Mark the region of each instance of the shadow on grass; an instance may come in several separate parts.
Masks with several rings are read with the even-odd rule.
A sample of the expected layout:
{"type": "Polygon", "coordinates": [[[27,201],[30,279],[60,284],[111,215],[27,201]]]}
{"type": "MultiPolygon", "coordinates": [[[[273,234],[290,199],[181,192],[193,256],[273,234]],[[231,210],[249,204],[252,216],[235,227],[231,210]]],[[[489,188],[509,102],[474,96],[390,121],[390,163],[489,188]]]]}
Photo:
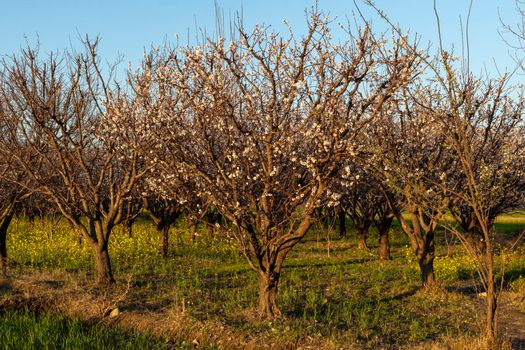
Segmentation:
{"type": "Polygon", "coordinates": [[[54,289],[58,289],[64,286],[64,283],[60,281],[52,280],[45,280],[40,282],[41,283],[50,287],[54,289]]]}
{"type": "Polygon", "coordinates": [[[11,294],[12,288],[8,283],[6,283],[0,282],[0,296],[3,295],[7,295],[11,294]]]}
{"type": "Polygon", "coordinates": [[[326,261],[322,261],[310,263],[294,263],[292,262],[284,265],[283,268],[288,269],[296,269],[310,267],[317,267],[340,266],[345,266],[357,264],[360,264],[371,261],[375,261],[376,260],[375,256],[370,258],[365,258],[345,260],[326,261]]]}
{"type": "Polygon", "coordinates": [[[336,295],[329,297],[319,297],[314,304],[307,302],[307,296],[297,298],[283,310],[285,317],[299,329],[306,327],[313,327],[329,334],[344,334],[351,333],[350,338],[360,342],[367,343],[377,341],[373,339],[381,338],[380,343],[388,348],[400,342],[400,338],[406,338],[410,327],[425,327],[425,338],[432,339],[436,337],[440,331],[439,327],[434,329],[427,324],[433,321],[423,319],[418,313],[407,309],[404,305],[404,300],[416,294],[419,288],[412,289],[392,296],[383,297],[379,296],[368,298],[354,297],[350,295],[336,295]],[[406,323],[397,328],[390,326],[401,320],[406,323]]]}
{"type": "Polygon", "coordinates": [[[472,279],[460,280],[452,285],[445,287],[446,291],[470,296],[476,295],[484,291],[483,285],[478,278],[470,278],[472,279]]]}
{"type": "Polygon", "coordinates": [[[413,288],[405,292],[398,294],[394,296],[383,298],[380,299],[380,301],[385,302],[396,301],[400,301],[411,296],[415,295],[421,288],[419,287],[415,288],[413,288]]]}

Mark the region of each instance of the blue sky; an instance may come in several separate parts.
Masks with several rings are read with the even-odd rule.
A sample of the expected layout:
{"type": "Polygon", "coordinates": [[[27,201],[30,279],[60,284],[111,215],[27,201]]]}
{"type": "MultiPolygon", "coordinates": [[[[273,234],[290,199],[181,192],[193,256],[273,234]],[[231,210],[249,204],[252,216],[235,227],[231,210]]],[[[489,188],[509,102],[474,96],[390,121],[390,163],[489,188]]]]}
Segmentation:
{"type": "MultiPolygon", "coordinates": [[[[215,6],[213,0],[93,0],[89,1],[65,0],[0,0],[0,55],[12,54],[25,45],[26,37],[33,43],[38,37],[44,50],[53,50],[78,45],[78,34],[100,35],[102,39],[100,52],[107,60],[113,60],[121,53],[125,60],[135,64],[140,60],[144,48],[162,42],[164,38],[174,39],[176,34],[186,39],[188,31],[194,36],[196,26],[207,28],[208,33],[213,33],[215,25],[215,6]]],[[[502,29],[497,12],[509,23],[517,23],[518,19],[513,0],[474,0],[470,22],[471,68],[477,73],[486,66],[490,73],[495,73],[494,59],[501,70],[514,67],[508,48],[497,32],[502,29]]],[[[250,27],[257,23],[265,23],[279,29],[283,19],[288,19],[297,32],[305,31],[304,9],[312,5],[314,1],[284,0],[217,0],[228,21],[228,14],[242,10],[245,26],[250,27]]],[[[376,4],[403,28],[421,34],[423,44],[432,41],[436,46],[437,34],[432,0],[376,0],[376,4]]],[[[446,47],[455,46],[457,55],[461,49],[460,15],[466,22],[469,0],[439,0],[438,5],[446,47]]],[[[319,7],[342,21],[356,10],[351,0],[319,0],[319,7]]],[[[386,28],[384,22],[363,5],[365,16],[371,19],[378,31],[386,28]]]]}

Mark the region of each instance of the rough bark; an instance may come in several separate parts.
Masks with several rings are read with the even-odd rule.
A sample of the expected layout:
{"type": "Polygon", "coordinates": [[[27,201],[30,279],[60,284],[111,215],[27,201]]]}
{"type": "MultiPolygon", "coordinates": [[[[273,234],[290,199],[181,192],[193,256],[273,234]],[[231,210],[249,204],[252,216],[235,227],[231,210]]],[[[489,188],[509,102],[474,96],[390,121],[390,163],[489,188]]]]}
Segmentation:
{"type": "Polygon", "coordinates": [[[422,284],[423,287],[431,287],[435,285],[434,266],[433,267],[434,257],[429,255],[425,255],[424,257],[418,258],[418,262],[420,267],[421,272],[422,284]]]}
{"type": "Polygon", "coordinates": [[[111,266],[107,243],[97,244],[94,250],[95,251],[96,269],[96,281],[98,285],[107,285],[115,282],[111,266]]]}
{"type": "Polygon", "coordinates": [[[423,288],[433,287],[435,284],[434,265],[435,252],[434,231],[438,221],[436,217],[431,218],[430,216],[418,212],[417,208],[412,208],[408,213],[411,220],[407,222],[403,217],[399,211],[396,215],[398,221],[402,227],[403,231],[409,236],[412,248],[417,258],[421,273],[422,283],[423,288]]]}
{"type": "Polygon", "coordinates": [[[6,242],[7,236],[7,230],[10,224],[13,217],[13,213],[8,213],[3,219],[0,225],[0,264],[3,270],[7,265],[7,240],[6,242]]]}
{"type": "Polygon", "coordinates": [[[362,250],[368,250],[368,245],[366,244],[366,240],[367,232],[360,230],[358,231],[357,232],[357,248],[361,249],[362,250]]]}
{"type": "Polygon", "coordinates": [[[421,271],[422,285],[424,287],[433,287],[436,283],[434,271],[434,264],[435,252],[434,237],[433,230],[425,235],[424,243],[423,241],[415,252],[417,256],[419,265],[421,271]]]}
{"type": "Polygon", "coordinates": [[[393,219],[393,215],[387,216],[381,219],[377,226],[378,230],[379,238],[379,254],[380,260],[391,260],[390,246],[389,237],[389,233],[390,229],[393,219]]]}
{"type": "MultiPolygon", "coordinates": [[[[115,282],[112,270],[108,248],[109,238],[113,225],[107,222],[103,222],[98,218],[89,220],[89,231],[84,230],[85,237],[88,241],[94,253],[95,261],[96,283],[101,286],[108,285],[115,282]]],[[[79,222],[77,222],[77,227],[82,228],[86,228],[79,222]]]]}
{"type": "Polygon", "coordinates": [[[391,260],[391,258],[389,236],[388,230],[384,231],[386,232],[380,232],[379,237],[379,249],[378,247],[380,261],[381,260],[391,260]]]}
{"type": "MultiPolygon", "coordinates": [[[[292,234],[281,237],[280,243],[276,246],[269,245],[264,246],[260,246],[257,240],[251,240],[251,250],[257,257],[258,262],[257,267],[253,264],[245,250],[243,253],[248,260],[252,269],[258,272],[259,278],[259,301],[258,312],[260,317],[266,319],[271,319],[281,316],[281,312],[277,305],[276,298],[282,265],[288,253],[304,236],[312,225],[313,221],[310,215],[307,215],[292,234]]],[[[247,225],[249,231],[247,233],[254,238],[254,232],[251,225],[247,225]]]]}
{"type": "Polygon", "coordinates": [[[265,271],[267,272],[260,271],[259,284],[259,304],[258,311],[260,316],[264,318],[271,319],[276,317],[281,316],[281,312],[277,306],[276,299],[277,292],[278,288],[278,284],[280,275],[279,269],[275,270],[265,271]]]}
{"type": "Polygon", "coordinates": [[[368,246],[366,243],[366,237],[368,234],[368,230],[370,227],[371,223],[372,224],[371,220],[370,222],[366,221],[363,225],[356,227],[357,233],[357,248],[361,249],[362,250],[368,250],[368,246]]]}

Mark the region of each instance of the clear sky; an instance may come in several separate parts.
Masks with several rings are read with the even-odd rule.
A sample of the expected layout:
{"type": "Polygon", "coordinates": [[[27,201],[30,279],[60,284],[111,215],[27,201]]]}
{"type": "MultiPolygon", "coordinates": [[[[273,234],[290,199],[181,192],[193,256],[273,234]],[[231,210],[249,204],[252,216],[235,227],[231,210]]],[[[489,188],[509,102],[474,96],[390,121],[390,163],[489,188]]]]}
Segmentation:
{"type": "MultiPolygon", "coordinates": [[[[143,49],[153,44],[159,44],[166,38],[171,41],[178,34],[185,39],[189,30],[194,36],[196,26],[207,28],[208,33],[213,33],[215,26],[215,5],[213,0],[62,0],[0,0],[0,55],[12,54],[25,45],[26,36],[31,43],[38,37],[44,50],[62,49],[71,45],[78,46],[78,34],[100,35],[102,40],[100,53],[108,60],[113,60],[121,53],[127,61],[136,64],[142,56],[143,49]]],[[[474,0],[470,22],[470,52],[472,69],[478,73],[485,65],[491,73],[495,72],[494,59],[502,70],[514,67],[508,48],[497,31],[502,29],[498,12],[507,23],[518,23],[518,17],[513,0],[474,0]]],[[[305,30],[304,10],[313,4],[313,0],[257,0],[216,0],[228,19],[228,14],[242,10],[245,24],[248,28],[257,23],[271,25],[277,29],[282,28],[282,20],[286,18],[299,33],[305,30]]],[[[436,21],[433,10],[433,0],[376,0],[376,5],[382,9],[403,28],[421,34],[424,43],[437,41],[436,21]]],[[[460,16],[466,21],[470,0],[437,0],[446,46],[455,45],[457,55],[461,50],[460,16]]],[[[356,11],[352,0],[319,0],[319,7],[342,22],[356,11]]],[[[387,27],[370,9],[362,5],[366,17],[372,19],[374,26],[378,31],[387,27]]]]}

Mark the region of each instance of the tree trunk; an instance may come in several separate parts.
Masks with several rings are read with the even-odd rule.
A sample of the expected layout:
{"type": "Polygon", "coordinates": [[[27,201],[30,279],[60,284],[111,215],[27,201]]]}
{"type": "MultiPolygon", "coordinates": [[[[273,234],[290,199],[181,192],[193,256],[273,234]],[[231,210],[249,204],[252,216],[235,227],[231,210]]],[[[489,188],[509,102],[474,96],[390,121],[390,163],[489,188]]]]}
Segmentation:
{"type": "Polygon", "coordinates": [[[380,260],[391,260],[389,237],[388,228],[387,230],[383,232],[379,231],[379,254],[380,260]]]}
{"type": "Polygon", "coordinates": [[[132,238],[133,236],[133,223],[131,222],[126,222],[124,225],[125,232],[126,232],[129,238],[132,238]]]}
{"type": "Polygon", "coordinates": [[[379,254],[380,260],[391,260],[390,246],[389,237],[389,233],[390,229],[393,219],[393,215],[386,215],[382,217],[380,221],[377,225],[379,237],[379,254]]]}
{"type": "Polygon", "coordinates": [[[161,250],[160,252],[163,257],[166,258],[168,257],[169,247],[169,233],[170,225],[164,225],[160,228],[159,228],[161,235],[161,250]]]}
{"type": "Polygon", "coordinates": [[[368,227],[364,227],[366,228],[359,228],[357,229],[357,233],[358,249],[363,250],[368,250],[368,247],[366,242],[366,238],[368,231],[368,227]]]}
{"type": "Polygon", "coordinates": [[[339,228],[339,234],[340,238],[344,238],[347,236],[346,223],[346,214],[344,210],[340,210],[338,214],[339,228]]]}
{"type": "MultiPolygon", "coordinates": [[[[275,245],[263,239],[264,245],[259,245],[259,241],[257,238],[250,241],[250,248],[255,254],[258,259],[259,289],[259,301],[258,312],[261,318],[271,319],[280,316],[281,312],[277,306],[276,299],[281,268],[284,261],[288,253],[306,234],[313,224],[313,217],[308,212],[292,234],[287,234],[280,237],[287,240],[280,247],[276,249],[275,245]]],[[[242,233],[241,227],[246,227],[245,233],[251,237],[255,237],[256,233],[252,225],[241,222],[237,229],[242,233]]],[[[252,268],[256,269],[250,255],[243,251],[243,253],[252,268]]]]}
{"type": "Polygon", "coordinates": [[[7,230],[11,222],[13,217],[13,213],[8,213],[4,218],[0,226],[0,264],[3,270],[7,267],[7,241],[6,243],[7,235],[7,230]]]}
{"type": "Polygon", "coordinates": [[[424,234],[423,240],[418,248],[416,252],[417,252],[418,262],[421,270],[422,282],[422,287],[432,287],[436,284],[434,273],[435,244],[434,239],[434,232],[435,231],[431,230],[424,234]]]}
{"type": "MultiPolygon", "coordinates": [[[[486,285],[487,300],[486,309],[487,314],[486,317],[486,339],[487,349],[496,349],[498,344],[497,312],[498,301],[497,288],[494,270],[494,257],[490,237],[487,233],[485,236],[485,244],[484,246],[485,250],[483,256],[486,268],[486,274],[487,278],[486,285]]],[[[492,227],[492,223],[487,227],[492,227]]]]}
{"type": "Polygon", "coordinates": [[[403,229],[410,239],[411,246],[417,258],[421,273],[422,283],[422,288],[432,288],[436,284],[434,272],[435,244],[434,239],[435,233],[434,235],[435,222],[426,223],[424,226],[419,223],[426,218],[417,215],[417,211],[413,208],[409,212],[412,227],[406,222],[402,215],[398,213],[397,218],[403,229]]]}
{"type": "Polygon", "coordinates": [[[88,238],[95,255],[96,283],[101,286],[105,286],[115,282],[111,266],[108,248],[108,244],[111,231],[113,225],[109,224],[104,225],[99,219],[91,219],[89,222],[89,231],[88,238]]]}
{"type": "Polygon", "coordinates": [[[264,272],[260,271],[259,288],[259,309],[258,307],[259,315],[263,318],[272,319],[281,315],[281,312],[278,308],[276,302],[276,298],[280,273],[275,271],[270,271],[264,272]]]}
{"type": "Polygon", "coordinates": [[[103,244],[96,245],[94,251],[95,251],[96,267],[96,281],[98,285],[107,285],[115,282],[112,271],[108,249],[107,243],[101,243],[103,244]]]}
{"type": "MultiPolygon", "coordinates": [[[[426,288],[426,287],[430,287],[434,286],[436,282],[434,274],[434,249],[430,250],[426,249],[421,252],[418,257],[418,261],[421,272],[422,282],[422,286],[426,288]]],[[[433,248],[433,243],[432,246],[433,248]]]]}
{"type": "Polygon", "coordinates": [[[497,299],[494,279],[491,283],[490,280],[488,284],[487,297],[487,304],[486,308],[487,312],[486,321],[486,335],[487,349],[492,349],[496,348],[497,342],[497,317],[496,313],[497,309],[497,299]]]}

